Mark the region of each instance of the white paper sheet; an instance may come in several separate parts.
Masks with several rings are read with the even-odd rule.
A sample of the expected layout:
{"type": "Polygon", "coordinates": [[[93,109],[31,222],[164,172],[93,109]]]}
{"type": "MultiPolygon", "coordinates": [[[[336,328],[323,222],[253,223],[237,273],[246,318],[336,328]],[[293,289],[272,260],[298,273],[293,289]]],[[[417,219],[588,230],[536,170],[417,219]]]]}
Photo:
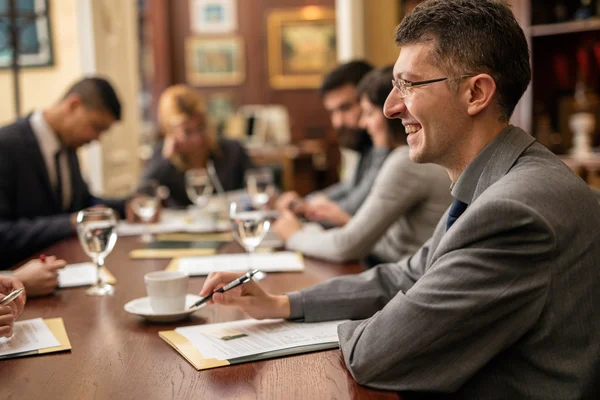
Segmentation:
{"type": "Polygon", "coordinates": [[[198,233],[221,232],[230,230],[230,224],[228,221],[220,220],[215,221],[210,219],[194,218],[194,213],[187,210],[178,210],[164,209],[161,214],[161,218],[160,222],[151,224],[135,223],[128,223],[124,221],[119,221],[117,228],[117,232],[119,236],[132,236],[141,235],[149,231],[154,234],[179,232],[194,233],[198,233]]]}
{"type": "Polygon", "coordinates": [[[274,253],[230,254],[222,254],[213,256],[193,257],[179,258],[179,270],[187,272],[189,276],[207,275],[214,271],[244,272],[254,269],[258,269],[264,272],[277,272],[300,271],[304,270],[304,265],[298,254],[293,252],[274,252],[274,253]]]}
{"type": "Polygon", "coordinates": [[[67,265],[64,269],[58,270],[59,278],[58,276],[59,288],[65,288],[89,285],[96,283],[96,266],[89,262],[85,263],[73,264],[67,265]]]}
{"type": "Polygon", "coordinates": [[[60,346],[59,342],[44,322],[42,318],[28,320],[15,322],[11,338],[0,338],[0,356],[25,352],[51,347],[60,346]]]}
{"type": "Polygon", "coordinates": [[[259,321],[251,319],[231,322],[177,328],[176,332],[186,337],[195,348],[206,358],[213,358],[221,360],[226,360],[296,347],[338,342],[337,326],[344,321],[332,321],[316,323],[297,323],[276,319],[259,321]]]}

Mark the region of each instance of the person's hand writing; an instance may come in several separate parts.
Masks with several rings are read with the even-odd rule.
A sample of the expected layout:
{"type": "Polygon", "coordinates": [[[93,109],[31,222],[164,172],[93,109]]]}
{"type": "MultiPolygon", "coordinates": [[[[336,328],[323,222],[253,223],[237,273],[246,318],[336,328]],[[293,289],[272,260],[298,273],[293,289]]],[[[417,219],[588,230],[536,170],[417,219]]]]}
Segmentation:
{"type": "MultiPolygon", "coordinates": [[[[273,295],[268,293],[261,288],[259,284],[252,280],[248,282],[224,293],[215,293],[207,304],[218,304],[228,306],[237,306],[244,312],[250,316],[257,319],[274,318],[289,318],[290,314],[290,305],[288,296],[284,295],[273,295]]],[[[205,297],[229,283],[235,279],[241,277],[240,273],[226,272],[213,272],[207,278],[200,292],[200,296],[205,297]]]]}
{"type": "Polygon", "coordinates": [[[305,213],[306,218],[312,221],[328,221],[337,226],[343,226],[351,220],[351,216],[341,209],[336,203],[329,200],[321,200],[317,202],[311,202],[308,206],[305,213]]]}
{"type": "Polygon", "coordinates": [[[283,210],[280,212],[280,216],[271,226],[271,230],[282,240],[286,241],[295,233],[302,229],[302,225],[298,218],[297,218],[295,214],[288,210],[283,210]]]}
{"type": "Polygon", "coordinates": [[[27,292],[30,296],[40,296],[47,295],[53,292],[58,285],[58,270],[66,266],[66,262],[53,256],[48,256],[44,261],[40,260],[32,260],[15,271],[14,276],[24,284],[27,292]]]}
{"type": "MultiPolygon", "coordinates": [[[[26,300],[26,293],[24,292],[10,303],[6,305],[0,306],[0,337],[11,335],[14,322],[20,315],[23,311],[26,300]]],[[[23,287],[23,284],[17,279],[13,277],[5,276],[0,275],[0,300],[15,290],[23,287]]]]}

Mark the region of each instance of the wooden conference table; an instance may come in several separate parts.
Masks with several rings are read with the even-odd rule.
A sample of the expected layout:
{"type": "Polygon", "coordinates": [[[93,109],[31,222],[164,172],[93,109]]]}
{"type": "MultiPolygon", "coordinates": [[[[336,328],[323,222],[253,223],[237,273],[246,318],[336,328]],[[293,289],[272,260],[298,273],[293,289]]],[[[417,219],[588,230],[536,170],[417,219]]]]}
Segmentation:
{"type": "MultiPolygon", "coordinates": [[[[150,324],[124,311],[123,307],[128,301],[146,295],[143,277],[145,273],[164,269],[170,260],[131,260],[128,255],[130,250],[140,247],[137,237],[122,237],[105,263],[117,279],[116,295],[107,297],[89,297],[84,294],[85,288],[58,290],[54,296],[29,300],[20,319],[62,317],[72,346],[71,352],[58,353],[0,361],[0,399],[188,399],[399,399],[395,393],[372,390],[355,383],[345,366],[339,350],[332,350],[237,365],[202,371],[198,371],[158,336],[158,332],[180,326],[227,321],[248,318],[237,309],[213,305],[199,310],[190,319],[170,324],[150,324]]],[[[362,269],[356,264],[338,265],[305,258],[306,270],[301,273],[270,273],[261,283],[268,291],[285,292],[302,288],[335,276],[358,272],[362,269]]],[[[76,238],[62,241],[43,252],[63,258],[69,263],[89,261],[76,238]]],[[[190,279],[189,293],[198,293],[205,278],[195,277],[190,279]]],[[[239,252],[241,248],[230,242],[223,247],[222,252],[239,252]]]]}

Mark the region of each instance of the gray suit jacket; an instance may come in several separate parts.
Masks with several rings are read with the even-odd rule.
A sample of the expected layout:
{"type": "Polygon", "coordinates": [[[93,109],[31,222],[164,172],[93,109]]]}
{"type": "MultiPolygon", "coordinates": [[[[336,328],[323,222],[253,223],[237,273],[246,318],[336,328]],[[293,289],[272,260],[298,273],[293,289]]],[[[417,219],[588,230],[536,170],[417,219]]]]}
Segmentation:
{"type": "Polygon", "coordinates": [[[81,174],[75,150],[68,150],[68,160],[71,177],[72,191],[71,205],[67,211],[63,210],[51,185],[47,169],[36,138],[29,122],[29,117],[0,128],[0,269],[11,266],[57,241],[74,234],[74,230],[71,224],[70,214],[92,205],[103,203],[116,209],[123,217],[125,201],[121,200],[101,200],[92,196],[81,174]]]}
{"type": "Polygon", "coordinates": [[[348,318],[357,320],[340,325],[338,330],[341,348],[348,368],[359,383],[386,390],[436,393],[435,398],[486,399],[595,399],[600,391],[600,233],[600,208],[587,186],[555,156],[520,129],[511,126],[504,130],[475,160],[482,168],[472,182],[472,194],[467,210],[446,233],[446,215],[440,221],[432,238],[413,256],[394,264],[384,264],[358,275],[338,278],[290,295],[293,318],[315,321],[348,318]]]}

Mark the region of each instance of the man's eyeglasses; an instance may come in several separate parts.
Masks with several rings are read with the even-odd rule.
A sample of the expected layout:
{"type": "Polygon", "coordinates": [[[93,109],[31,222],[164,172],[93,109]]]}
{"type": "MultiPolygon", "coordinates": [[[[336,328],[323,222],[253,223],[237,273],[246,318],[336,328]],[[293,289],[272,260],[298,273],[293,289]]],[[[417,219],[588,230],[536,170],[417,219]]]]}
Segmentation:
{"type": "MultiPolygon", "coordinates": [[[[451,78],[446,77],[442,77],[444,78],[440,78],[428,80],[413,82],[405,80],[401,78],[393,79],[392,84],[394,88],[398,89],[400,94],[400,98],[404,98],[408,96],[409,92],[409,88],[444,81],[451,78]]],[[[463,79],[474,75],[462,75],[456,79],[463,79]]]]}

